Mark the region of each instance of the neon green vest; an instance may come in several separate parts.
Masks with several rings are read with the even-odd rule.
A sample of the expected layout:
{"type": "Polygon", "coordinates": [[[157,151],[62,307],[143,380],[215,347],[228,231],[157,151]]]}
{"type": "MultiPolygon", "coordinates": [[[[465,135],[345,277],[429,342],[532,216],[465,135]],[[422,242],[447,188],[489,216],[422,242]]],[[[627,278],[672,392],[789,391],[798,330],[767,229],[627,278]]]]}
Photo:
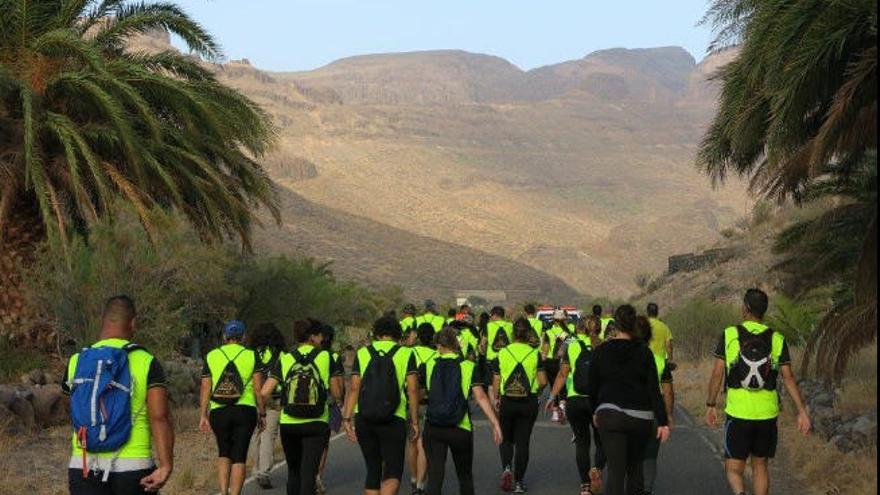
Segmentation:
{"type": "MultiPolygon", "coordinates": [[[[397,409],[394,414],[401,419],[406,419],[406,408],[407,404],[406,387],[406,381],[407,367],[412,354],[412,348],[398,346],[400,347],[396,352],[393,359],[397,373],[397,378],[400,389],[400,401],[397,409]]],[[[357,356],[360,376],[363,377],[371,359],[370,351],[365,347],[358,349],[357,356]]],[[[397,344],[392,341],[375,341],[370,345],[380,352],[387,352],[397,344]]]]}
{"type": "Polygon", "coordinates": [[[549,347],[548,345],[547,359],[553,359],[557,348],[559,337],[566,333],[570,336],[574,335],[575,329],[573,324],[567,324],[567,330],[564,330],[557,325],[559,324],[554,324],[545,334],[549,347]]]}
{"type": "MultiPolygon", "coordinates": [[[[473,375],[474,363],[467,360],[461,360],[459,364],[461,368],[461,385],[463,394],[466,399],[470,396],[472,384],[471,379],[473,375]]],[[[429,395],[432,373],[437,361],[441,359],[460,359],[457,354],[451,353],[449,354],[444,354],[428,362],[426,366],[426,382],[429,395]]],[[[469,410],[458,425],[458,427],[467,431],[472,431],[472,424],[469,410]]]]}
{"type": "Polygon", "coordinates": [[[579,342],[583,342],[588,349],[592,349],[592,343],[588,335],[578,334],[576,336],[576,340],[570,341],[567,346],[566,353],[570,369],[566,382],[567,393],[568,397],[578,397],[583,396],[574,390],[574,374],[576,370],[576,363],[578,358],[583,350],[579,342]]]}
{"type": "Polygon", "coordinates": [[[543,332],[543,322],[538,318],[534,317],[530,317],[528,320],[534,331],[537,337],[537,342],[540,344],[543,332]]]}
{"type": "MultiPolygon", "coordinates": [[[[236,368],[241,376],[245,388],[239,400],[235,405],[240,405],[256,407],[256,399],[253,387],[252,376],[256,369],[255,352],[251,351],[239,344],[225,344],[207,353],[206,360],[211,373],[212,383],[215,387],[229,360],[234,359],[236,368]]],[[[210,409],[213,410],[225,406],[211,400],[210,409]]]]}
{"type": "Polygon", "coordinates": [[[466,358],[470,355],[475,355],[479,342],[477,338],[473,334],[470,329],[464,328],[459,332],[458,338],[462,356],[466,358]]]}
{"type": "MultiPolygon", "coordinates": [[[[776,390],[762,390],[734,389],[728,388],[725,413],[732,417],[749,420],[761,420],[777,418],[779,411],[779,398],[776,390]]],[[[739,354],[739,346],[738,333],[736,327],[727,327],[724,334],[726,370],[729,370],[739,354]]],[[[771,365],[774,369],[778,369],[784,341],[782,334],[774,331],[771,347],[771,365]]],[[[759,334],[769,327],[756,322],[747,321],[742,324],[750,333],[759,334]]]]}
{"type": "Polygon", "coordinates": [[[531,385],[531,393],[537,393],[539,384],[538,385],[537,374],[539,362],[539,354],[538,350],[524,343],[515,342],[499,351],[497,358],[501,381],[500,385],[501,391],[501,395],[506,395],[506,382],[520,361],[531,385]]]}
{"type": "Polygon", "coordinates": [[[512,336],[513,332],[512,323],[502,320],[494,320],[487,323],[487,339],[486,356],[489,361],[494,360],[497,356],[497,351],[493,349],[492,345],[498,333],[499,329],[503,330],[507,336],[508,342],[512,342],[512,336]]]}
{"type": "MultiPolygon", "coordinates": [[[[318,371],[320,379],[329,396],[330,391],[329,387],[330,367],[331,355],[326,351],[322,351],[317,354],[314,360],[314,364],[318,371]]],[[[329,412],[328,405],[325,403],[324,412],[320,418],[313,418],[303,419],[288,415],[282,411],[280,417],[280,424],[302,424],[316,422],[320,421],[326,423],[329,421],[329,412]]],[[[288,373],[295,363],[295,357],[290,353],[282,353],[279,359],[280,361],[281,375],[280,380],[284,380],[288,373]]],[[[305,355],[309,354],[315,347],[311,345],[303,345],[292,351],[305,355]]]]}
{"type": "MultiPolygon", "coordinates": [[[[145,350],[135,350],[128,353],[128,358],[133,387],[131,402],[132,429],[130,438],[123,446],[118,453],[118,459],[152,459],[150,426],[146,401],[149,369],[154,357],[145,350]]],[[[121,348],[128,344],[128,341],[120,339],[107,339],[96,342],[92,347],[105,347],[121,348]]],[[[68,372],[67,376],[71,379],[75,376],[76,366],[78,362],[79,354],[72,355],[68,363],[68,372]]],[[[72,456],[81,457],[82,453],[74,432],[72,436],[72,456]]],[[[111,458],[117,455],[113,452],[107,453],[89,453],[88,457],[111,458]]]]}

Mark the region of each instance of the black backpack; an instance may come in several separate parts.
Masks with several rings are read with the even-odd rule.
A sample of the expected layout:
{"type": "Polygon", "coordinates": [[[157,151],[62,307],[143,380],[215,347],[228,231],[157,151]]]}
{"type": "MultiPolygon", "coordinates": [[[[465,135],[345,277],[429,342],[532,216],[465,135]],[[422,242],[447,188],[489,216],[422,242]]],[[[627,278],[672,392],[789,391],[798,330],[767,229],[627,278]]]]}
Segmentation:
{"type": "Polygon", "coordinates": [[[462,391],[461,359],[439,359],[435,362],[430,382],[430,394],[426,414],[426,421],[433,426],[440,427],[454,427],[459,425],[467,412],[467,400],[462,391]]]}
{"type": "Polygon", "coordinates": [[[305,356],[295,349],[291,354],[294,359],[294,363],[285,376],[282,395],[282,402],[284,413],[295,418],[320,418],[324,413],[327,402],[327,391],[314,360],[323,349],[315,348],[305,356]]]}
{"type": "Polygon", "coordinates": [[[235,360],[248,349],[243,348],[231,360],[221,347],[218,349],[228,361],[214,386],[211,397],[213,402],[223,405],[233,405],[239,402],[247,385],[252,377],[248,377],[247,381],[243,381],[235,360]]]}
{"type": "Polygon", "coordinates": [[[509,398],[518,399],[524,399],[529,397],[532,393],[531,382],[525,369],[522,363],[538,350],[534,349],[524,356],[522,360],[517,360],[508,347],[504,349],[516,360],[516,364],[504,384],[504,396],[509,398]]]}
{"type": "Polygon", "coordinates": [[[358,401],[360,415],[365,419],[373,423],[386,423],[392,421],[400,404],[401,386],[397,377],[397,369],[393,360],[394,356],[400,347],[396,345],[386,352],[381,352],[371,345],[366,347],[370,354],[371,358],[361,379],[361,384],[358,401]]]}
{"type": "Polygon", "coordinates": [[[573,364],[574,369],[573,378],[573,388],[575,392],[581,395],[586,395],[588,392],[588,378],[589,368],[592,358],[592,348],[588,346],[584,341],[577,340],[581,347],[581,351],[573,364]]]}
{"type": "Polygon", "coordinates": [[[496,352],[500,351],[503,348],[510,344],[510,342],[506,331],[503,325],[499,325],[498,327],[492,343],[492,349],[496,352]]]}
{"type": "Polygon", "coordinates": [[[737,389],[737,388],[755,391],[760,390],[775,390],[777,386],[777,370],[773,369],[772,362],[772,349],[773,329],[768,329],[759,334],[755,334],[740,325],[736,327],[738,333],[739,353],[728,371],[727,382],[728,388],[737,389]]]}

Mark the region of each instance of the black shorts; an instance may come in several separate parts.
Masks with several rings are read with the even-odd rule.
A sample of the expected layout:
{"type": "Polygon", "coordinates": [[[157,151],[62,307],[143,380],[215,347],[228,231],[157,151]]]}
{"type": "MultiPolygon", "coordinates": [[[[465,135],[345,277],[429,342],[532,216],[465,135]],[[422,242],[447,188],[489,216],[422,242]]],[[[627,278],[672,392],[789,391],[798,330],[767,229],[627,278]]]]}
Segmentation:
{"type": "Polygon", "coordinates": [[[728,417],[725,426],[724,445],[725,457],[729,459],[746,460],[750,457],[771,458],[775,456],[778,438],[777,419],[759,420],[750,420],[728,417]]]}
{"type": "Polygon", "coordinates": [[[218,450],[218,457],[230,459],[233,464],[246,463],[248,450],[251,438],[257,425],[257,412],[254,406],[233,405],[219,408],[210,411],[210,424],[216,439],[218,450]]]}
{"type": "Polygon", "coordinates": [[[140,480],[152,473],[153,469],[114,473],[110,474],[107,482],[103,482],[99,474],[92,472],[87,478],[83,478],[81,469],[68,469],[68,476],[69,494],[74,495],[147,495],[140,483],[140,480]]]}

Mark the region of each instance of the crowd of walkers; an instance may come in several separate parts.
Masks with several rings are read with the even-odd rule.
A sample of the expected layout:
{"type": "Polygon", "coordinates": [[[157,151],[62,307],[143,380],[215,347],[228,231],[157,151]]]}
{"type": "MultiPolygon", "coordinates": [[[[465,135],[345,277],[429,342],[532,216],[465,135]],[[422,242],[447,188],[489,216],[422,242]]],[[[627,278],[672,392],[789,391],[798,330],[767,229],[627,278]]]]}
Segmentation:
{"type": "MultiPolygon", "coordinates": [[[[332,431],[341,431],[360,448],[365,465],[364,490],[365,495],[399,494],[406,464],[412,495],[443,494],[447,456],[451,456],[461,495],[474,494],[474,427],[470,405],[479,407],[498,447],[500,491],[525,494],[532,431],[542,408],[558,423],[570,425],[580,494],[639,495],[654,493],[659,450],[670,437],[674,409],[672,332],[659,318],[659,306],[649,303],[644,316],[627,304],[614,308],[593,307],[590,315],[579,317],[557,308],[547,320],[538,318],[535,306],[527,304],[512,322],[502,306],[476,317],[466,304],[441,316],[436,304],[427,300],[421,315],[412,304],[403,307],[400,316],[391,310],[373,323],[369,340],[353,351],[347,379],[342,356],[333,350],[334,328],[312,319],[297,320],[291,328],[292,345],[287,345],[286,332],[269,321],[248,329],[243,321],[228,321],[223,328],[224,343],[206,354],[202,372],[199,428],[215,437],[217,449],[217,481],[222,495],[238,495],[243,490],[250,451],[256,483],[270,489],[276,437],[280,437],[287,468],[287,494],[312,495],[325,492],[324,471],[332,431]]],[[[101,340],[69,359],[64,388],[71,397],[71,416],[74,429],[68,483],[72,495],[155,493],[165,485],[173,469],[174,434],[169,417],[165,375],[157,359],[133,342],[135,303],[125,295],[108,299],[102,317],[101,340]]],[[[791,370],[788,347],[782,335],[761,323],[769,305],[765,292],[751,288],[744,297],[744,323],[723,330],[716,351],[716,365],[709,383],[706,419],[711,426],[717,424],[716,399],[723,386],[726,390],[725,456],[727,477],[734,494],[745,494],[743,475],[748,459],[752,462],[754,495],[768,494],[767,460],[776,453],[779,376],[798,410],[798,429],[806,434],[811,425],[791,370]]]]}

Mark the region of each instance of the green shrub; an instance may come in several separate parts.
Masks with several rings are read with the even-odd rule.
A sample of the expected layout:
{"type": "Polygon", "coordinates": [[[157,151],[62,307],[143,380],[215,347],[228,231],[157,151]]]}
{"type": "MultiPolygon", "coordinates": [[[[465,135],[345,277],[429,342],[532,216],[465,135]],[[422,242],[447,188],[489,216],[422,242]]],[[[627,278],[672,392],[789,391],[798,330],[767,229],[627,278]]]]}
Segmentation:
{"type": "Polygon", "coordinates": [[[774,205],[769,202],[761,199],[760,201],[756,202],[752,209],[751,226],[759,226],[771,219],[775,210],[774,205]]]}
{"type": "Polygon", "coordinates": [[[736,305],[717,303],[702,299],[696,299],[670,310],[662,319],[670,326],[674,339],[674,354],[679,359],[683,358],[693,360],[711,356],[720,335],[724,328],[741,323],[741,311],[736,305]]]}
{"type": "Polygon", "coordinates": [[[138,341],[154,352],[165,356],[179,346],[181,337],[188,335],[190,322],[221,320],[234,314],[239,293],[228,278],[237,258],[232,250],[221,244],[203,244],[193,231],[176,217],[167,215],[161,217],[157,237],[151,242],[133,214],[123,210],[112,220],[102,220],[91,227],[87,240],[81,237],[75,239],[66,247],[48,244],[41,249],[25,280],[26,295],[30,304],[42,318],[47,320],[78,348],[96,340],[100,331],[99,318],[105,298],[119,294],[127,294],[135,300],[138,310],[136,324],[138,341]]]}
{"type": "Polygon", "coordinates": [[[789,343],[795,345],[804,345],[818,323],[824,310],[812,302],[804,300],[795,300],[783,295],[776,295],[771,300],[771,306],[766,319],[767,325],[783,334],[789,343]]]}
{"type": "Polygon", "coordinates": [[[48,362],[46,357],[37,351],[25,348],[17,347],[10,343],[7,337],[0,337],[0,383],[17,382],[20,376],[32,370],[43,369],[47,366],[48,362]]]}

